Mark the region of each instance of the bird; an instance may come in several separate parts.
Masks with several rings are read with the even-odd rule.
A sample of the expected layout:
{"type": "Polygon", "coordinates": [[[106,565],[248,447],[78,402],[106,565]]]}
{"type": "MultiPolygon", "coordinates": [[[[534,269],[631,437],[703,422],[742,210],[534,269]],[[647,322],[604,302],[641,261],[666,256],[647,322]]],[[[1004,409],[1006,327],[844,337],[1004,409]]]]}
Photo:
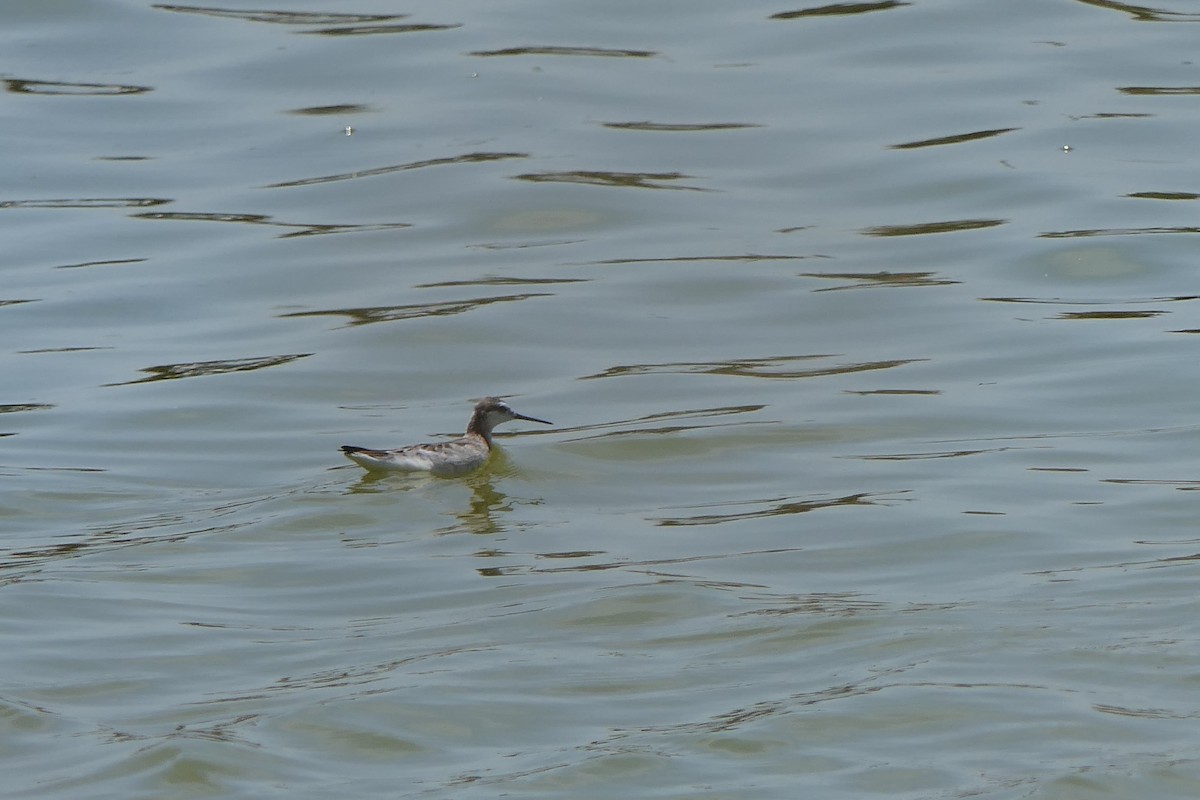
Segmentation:
{"type": "Polygon", "coordinates": [[[344,456],[369,471],[428,472],[437,475],[460,475],[482,466],[489,458],[492,447],[492,431],[497,425],[516,420],[521,420],[549,425],[554,423],[518,413],[500,398],[490,396],[477,401],[464,436],[448,442],[415,444],[394,449],[375,449],[345,444],[340,448],[344,456]]]}

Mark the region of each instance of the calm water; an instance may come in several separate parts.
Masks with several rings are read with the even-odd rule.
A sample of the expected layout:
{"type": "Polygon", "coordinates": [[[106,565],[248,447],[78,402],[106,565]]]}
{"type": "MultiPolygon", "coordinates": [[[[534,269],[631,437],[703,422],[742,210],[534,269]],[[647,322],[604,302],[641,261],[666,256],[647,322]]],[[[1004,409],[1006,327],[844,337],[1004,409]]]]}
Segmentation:
{"type": "Polygon", "coordinates": [[[1198,12],[1182,0],[1152,7],[1096,0],[826,4],[703,2],[256,2],[195,5],[45,0],[0,4],[3,151],[0,388],[0,757],[8,798],[325,797],[1016,798],[1195,797],[1200,791],[1197,559],[1197,227],[1198,12]],[[488,469],[463,479],[372,478],[339,457],[338,444],[390,446],[462,432],[473,397],[497,393],[555,427],[511,425],[488,469]]]}

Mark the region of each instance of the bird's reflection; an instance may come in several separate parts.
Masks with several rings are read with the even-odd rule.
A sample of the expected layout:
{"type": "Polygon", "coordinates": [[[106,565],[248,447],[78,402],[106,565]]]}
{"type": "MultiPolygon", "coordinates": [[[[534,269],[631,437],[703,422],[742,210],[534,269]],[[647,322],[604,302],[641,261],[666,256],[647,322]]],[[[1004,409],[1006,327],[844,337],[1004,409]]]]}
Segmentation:
{"type": "Polygon", "coordinates": [[[407,473],[370,471],[363,473],[358,480],[347,488],[347,493],[374,493],[411,490],[441,483],[453,482],[469,486],[472,493],[464,509],[451,512],[457,523],[434,529],[435,534],[463,533],[493,534],[506,530],[498,515],[510,512],[515,505],[508,495],[496,488],[498,481],[520,474],[520,470],[509,459],[503,448],[496,445],[486,466],[462,477],[452,478],[435,477],[427,473],[407,473]]]}

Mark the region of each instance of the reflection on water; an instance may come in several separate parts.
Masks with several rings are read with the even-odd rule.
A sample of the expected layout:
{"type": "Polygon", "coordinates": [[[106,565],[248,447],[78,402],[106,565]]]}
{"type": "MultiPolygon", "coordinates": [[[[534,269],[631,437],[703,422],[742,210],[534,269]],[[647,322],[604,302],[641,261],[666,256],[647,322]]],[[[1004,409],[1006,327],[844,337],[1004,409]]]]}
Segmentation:
{"type": "MultiPolygon", "coordinates": [[[[529,565],[521,566],[490,567],[479,570],[481,574],[491,577],[524,574],[546,574],[584,572],[601,572],[619,570],[678,580],[682,577],[676,573],[669,574],[652,568],[709,562],[741,557],[774,556],[799,552],[804,548],[792,547],[782,547],[763,550],[752,550],[713,554],[690,554],[685,556],[653,559],[627,559],[562,566],[542,567],[529,565]]],[[[706,585],[734,586],[738,588],[764,588],[758,584],[742,582],[715,582],[706,580],[700,582],[706,585]]],[[[578,557],[590,557],[608,555],[603,551],[582,551],[578,557]]],[[[539,554],[538,558],[551,558],[554,554],[539,554]]]]}
{"type": "Polygon", "coordinates": [[[579,283],[585,283],[591,280],[586,278],[527,278],[503,276],[489,276],[489,277],[415,284],[413,288],[440,288],[469,286],[545,285],[579,283]]]}
{"type": "Polygon", "coordinates": [[[824,354],[739,359],[713,362],[683,362],[613,366],[600,373],[584,376],[580,380],[651,374],[703,374],[776,379],[807,378],[888,369],[919,362],[927,359],[894,359],[869,362],[847,363],[807,369],[796,369],[792,365],[813,360],[830,359],[836,356],[824,354]]]}
{"type": "Polygon", "coordinates": [[[122,730],[107,729],[100,731],[100,741],[107,744],[149,742],[166,742],[184,740],[198,740],[248,746],[258,746],[253,738],[233,731],[240,726],[253,727],[247,724],[260,719],[264,715],[251,713],[239,715],[230,719],[207,723],[202,725],[181,724],[169,731],[140,734],[122,730]]]}
{"type": "Polygon", "coordinates": [[[56,265],[54,269],[71,269],[98,266],[106,266],[144,263],[149,260],[145,258],[128,258],[126,259],[115,259],[91,261],[72,264],[56,265]]]}
{"type": "Polygon", "coordinates": [[[1171,227],[1159,226],[1157,227],[1126,228],[1086,229],[1044,232],[1039,234],[1039,238],[1051,239],[1084,238],[1107,236],[1120,236],[1174,234],[1191,234],[1200,233],[1200,227],[1192,226],[1175,226],[1171,227]]]}
{"type": "Polygon", "coordinates": [[[907,225],[891,225],[875,226],[863,229],[862,233],[869,236],[888,237],[893,237],[936,234],[980,229],[998,226],[1007,223],[1007,219],[964,219],[911,224],[907,225]]]}
{"type": "Polygon", "coordinates": [[[12,413],[36,410],[43,410],[53,408],[53,404],[35,403],[20,403],[18,404],[0,404],[0,413],[12,413]]]}
{"type": "Polygon", "coordinates": [[[133,218],[169,221],[192,221],[248,224],[297,229],[279,236],[280,239],[351,232],[370,232],[401,229],[411,227],[409,223],[337,224],[318,224],[288,223],[275,221],[268,215],[254,214],[184,212],[147,212],[131,215],[133,218]]]}
{"type": "Polygon", "coordinates": [[[548,247],[559,247],[579,243],[584,240],[574,239],[560,239],[558,240],[526,241],[522,242],[498,242],[474,244],[468,246],[473,249],[497,251],[508,250],[518,250],[548,247]]]}
{"type": "Polygon", "coordinates": [[[656,524],[662,526],[703,526],[804,513],[821,509],[846,506],[886,505],[898,499],[895,495],[904,494],[909,490],[902,490],[886,493],[861,492],[834,498],[815,500],[798,500],[787,498],[777,498],[731,501],[721,503],[692,506],[688,508],[731,507],[753,505],[764,505],[768,507],[754,510],[719,514],[702,514],[690,516],[660,517],[652,519],[656,524]]]}
{"type": "MultiPolygon", "coordinates": [[[[607,431],[593,436],[581,437],[575,441],[618,436],[673,433],[690,430],[697,430],[723,426],[718,424],[673,425],[665,426],[657,423],[669,420],[679,420],[693,418],[704,419],[729,415],[752,413],[762,410],[765,406],[758,404],[720,407],[661,412],[609,422],[569,427],[557,426],[553,431],[537,430],[522,432],[523,436],[558,434],[600,430],[620,427],[621,431],[607,431]],[[647,427],[648,422],[656,423],[647,427]]],[[[753,424],[762,424],[751,421],[741,421],[733,423],[725,423],[734,425],[753,424]]]]}
{"type": "Polygon", "coordinates": [[[1137,311],[1102,311],[1080,312],[1060,312],[1055,319],[1072,320],[1124,319],[1141,319],[1152,318],[1171,313],[1163,310],[1141,310],[1137,311]]]}
{"type": "Polygon", "coordinates": [[[814,255],[779,254],[767,254],[747,253],[745,254],[714,255],[641,258],[617,258],[607,259],[586,263],[600,265],[618,265],[648,263],[734,262],[757,262],[783,260],[800,260],[812,258],[826,258],[826,256],[814,255]]]}
{"type": "MultiPolygon", "coordinates": [[[[952,458],[1004,452],[1014,450],[1037,449],[1032,447],[1021,447],[1004,446],[1000,447],[919,452],[879,454],[869,454],[850,456],[852,458],[871,461],[905,461],[952,458]]],[[[1040,449],[1050,449],[1044,447],[1040,449]]]]}
{"type": "Polygon", "coordinates": [[[251,22],[290,25],[368,25],[374,23],[382,23],[407,18],[409,14],[368,14],[325,12],[279,11],[261,10],[245,10],[170,4],[152,4],[152,8],[165,11],[234,19],[251,22]]]}
{"type": "Polygon", "coordinates": [[[909,389],[876,389],[872,390],[843,390],[844,393],[861,396],[876,395],[903,395],[934,396],[943,394],[941,390],[909,389]]]}
{"type": "Polygon", "coordinates": [[[442,24],[414,23],[412,24],[399,24],[335,27],[307,31],[303,33],[333,36],[355,36],[385,34],[399,34],[449,30],[462,27],[459,23],[442,24]]]}
{"type": "Polygon", "coordinates": [[[828,279],[850,280],[854,283],[815,289],[814,292],[823,292],[862,288],[881,288],[954,285],[961,281],[935,277],[937,273],[931,272],[915,272],[897,273],[882,271],[873,273],[801,273],[801,277],[828,279]]]}
{"type": "Polygon", "coordinates": [[[147,377],[121,383],[105,384],[109,386],[118,386],[177,379],[256,370],[280,365],[313,355],[312,353],[303,353],[262,357],[219,360],[199,362],[186,362],[148,367],[139,371],[149,373],[147,377]]]}
{"type": "Polygon", "coordinates": [[[910,5],[911,3],[900,0],[879,0],[875,2],[858,2],[838,3],[792,11],[771,14],[770,19],[788,20],[809,17],[837,16],[861,14],[876,11],[883,11],[910,5]]]}
{"type": "Polygon", "coordinates": [[[1131,305],[1149,303],[1182,302],[1191,301],[1200,299],[1200,295],[1179,295],[1181,296],[1142,298],[1135,298],[1116,300],[1072,300],[1064,298],[999,297],[985,297],[979,298],[984,301],[1023,304],[1065,305],[1112,305],[1116,304],[1131,305]]]}
{"type": "Polygon", "coordinates": [[[1164,719],[1171,720],[1200,719],[1200,713],[1183,713],[1161,708],[1131,708],[1102,703],[1092,704],[1092,708],[1099,713],[1104,713],[1127,717],[1147,719],[1164,719]]]}
{"type": "Polygon", "coordinates": [[[1200,194],[1188,192],[1145,191],[1141,192],[1126,193],[1125,197],[1141,199],[1172,200],[1193,200],[1200,199],[1200,194]]]}
{"type": "Polygon", "coordinates": [[[866,613],[876,613],[888,610],[888,604],[875,600],[870,600],[858,592],[825,592],[802,595],[778,595],[772,594],[748,595],[747,599],[764,606],[742,612],[737,616],[774,616],[796,614],[814,614],[844,617],[851,617],[866,613]]]}
{"type": "Polygon", "coordinates": [[[370,105],[345,103],[340,104],[299,108],[290,110],[286,113],[307,116],[321,116],[330,115],[335,116],[364,113],[374,110],[370,105]]]}
{"type": "Polygon", "coordinates": [[[636,426],[616,433],[602,433],[592,439],[616,435],[650,433],[671,433],[715,426],[704,425],[660,427],[658,423],[667,420],[685,420],[695,416],[699,419],[737,414],[752,414],[763,409],[764,405],[753,404],[749,405],[723,405],[713,408],[684,409],[676,411],[660,411],[654,414],[646,414],[629,419],[570,427],[557,426],[551,431],[524,431],[520,435],[538,435],[572,433],[583,431],[601,431],[606,428],[636,426]],[[645,422],[655,422],[654,427],[646,427],[645,422]]]}
{"type": "Polygon", "coordinates": [[[659,123],[648,121],[639,121],[637,122],[608,122],[600,123],[605,127],[614,129],[659,132],[684,132],[732,130],[761,127],[760,125],[751,123],[659,123]]]}
{"type": "Polygon", "coordinates": [[[693,178],[693,176],[676,172],[644,173],[575,170],[569,171],[530,173],[513,176],[515,179],[535,183],[562,183],[629,188],[660,189],[706,192],[711,190],[703,187],[683,185],[671,185],[666,182],[693,178]]]}
{"type": "Polygon", "coordinates": [[[424,168],[467,163],[483,163],[502,160],[528,158],[530,154],[521,152],[474,152],[456,156],[435,158],[393,165],[356,170],[350,172],[286,181],[267,185],[263,188],[289,188],[329,183],[376,176],[424,168]]]}
{"type": "Polygon", "coordinates": [[[1192,491],[1200,489],[1200,481],[1196,480],[1176,480],[1154,479],[1105,479],[1101,482],[1125,485],[1135,485],[1168,486],[1183,491],[1192,491]]]}
{"type": "Polygon", "coordinates": [[[41,209],[52,208],[69,209],[150,207],[173,202],[166,198],[135,198],[79,198],[57,199],[39,199],[0,201],[0,208],[41,209]]]}
{"type": "Polygon", "coordinates": [[[654,51],[604,48],[594,47],[552,46],[534,46],[530,47],[517,47],[487,51],[473,51],[468,55],[484,57],[536,55],[561,56],[587,56],[640,58],[650,58],[659,55],[654,51]]]}
{"type": "Polygon", "coordinates": [[[1183,87],[1173,86],[1125,86],[1117,88],[1121,93],[1136,96],[1189,96],[1200,95],[1200,86],[1187,86],[1183,87]]]}
{"type": "Polygon", "coordinates": [[[892,145],[888,146],[895,150],[917,149],[927,147],[953,144],[989,138],[1018,130],[1020,128],[999,128],[945,136],[892,145]]]}
{"type": "Polygon", "coordinates": [[[455,315],[494,304],[519,301],[539,297],[553,296],[548,293],[526,293],[522,294],[477,298],[459,301],[449,301],[433,303],[374,307],[338,309],[286,313],[279,316],[286,318],[295,318],[325,316],[345,316],[350,318],[350,326],[428,317],[455,315]]]}
{"type": "MultiPolygon", "coordinates": [[[[1151,570],[1180,567],[1195,567],[1200,560],[1200,553],[1188,553],[1190,554],[1149,559],[1138,559],[1053,569],[1033,571],[1029,574],[1051,577],[1057,580],[1067,580],[1078,579],[1082,574],[1106,571],[1123,571],[1132,569],[1151,570]]],[[[1181,542],[1170,542],[1171,545],[1185,544],[1181,542]]]]}
{"type": "MultiPolygon", "coordinates": [[[[418,655],[355,665],[352,669],[316,671],[278,678],[275,683],[251,690],[251,692],[283,692],[301,695],[319,689],[355,687],[378,682],[397,670],[455,656],[493,650],[493,646],[458,646],[424,652],[418,655]]],[[[421,749],[416,743],[406,747],[389,746],[394,752],[409,749],[419,753],[421,749]]],[[[223,698],[226,702],[246,698],[240,697],[223,698]]],[[[423,669],[434,669],[433,664],[423,669]]]]}
{"type": "Polygon", "coordinates": [[[209,16],[239,19],[246,21],[285,24],[300,24],[307,25],[381,22],[404,18],[409,15],[396,15],[284,11],[253,11],[171,4],[152,4],[152,8],[174,12],[198,14],[209,16]]]}
{"type": "Polygon", "coordinates": [[[1104,9],[1119,11],[1129,15],[1136,21],[1151,22],[1200,22],[1200,13],[1172,10],[1127,3],[1116,0],[1077,0],[1077,2],[1104,9]]]}
{"type": "Polygon", "coordinates": [[[7,91],[18,94],[41,95],[107,96],[139,94],[153,91],[153,87],[133,85],[63,82],[13,78],[5,78],[4,81],[7,91]]]}
{"type": "Polygon", "coordinates": [[[497,487],[497,482],[520,475],[502,447],[493,447],[488,463],[483,467],[467,475],[454,478],[446,478],[422,472],[399,472],[365,471],[345,492],[349,494],[372,494],[413,490],[435,484],[467,485],[472,491],[466,507],[448,511],[457,520],[456,524],[436,528],[431,532],[438,535],[465,533],[485,535],[500,533],[506,529],[502,515],[512,512],[518,504],[540,504],[541,500],[511,497],[497,487]]]}

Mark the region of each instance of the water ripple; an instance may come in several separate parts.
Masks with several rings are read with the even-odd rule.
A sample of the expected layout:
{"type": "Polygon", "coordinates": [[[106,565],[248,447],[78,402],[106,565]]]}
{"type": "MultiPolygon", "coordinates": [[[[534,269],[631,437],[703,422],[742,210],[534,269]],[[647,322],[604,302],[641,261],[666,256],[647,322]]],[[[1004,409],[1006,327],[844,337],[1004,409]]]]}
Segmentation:
{"type": "Polygon", "coordinates": [[[816,289],[813,292],[824,292],[850,289],[942,286],[958,284],[962,281],[935,277],[937,273],[931,271],[894,273],[886,271],[871,273],[801,273],[800,277],[836,280],[849,280],[853,283],[816,289]]]}
{"type": "Polygon", "coordinates": [[[734,130],[761,127],[759,124],[745,123],[657,123],[649,121],[639,121],[635,122],[609,122],[601,123],[604,127],[621,130],[629,130],[659,132],[689,132],[734,130]]]}
{"type": "Polygon", "coordinates": [[[1008,128],[991,129],[914,141],[888,146],[892,149],[903,150],[945,145],[990,138],[1021,129],[1013,127],[1008,128]]]}
{"type": "Polygon", "coordinates": [[[667,185],[666,182],[692,178],[693,176],[677,172],[647,173],[577,170],[573,171],[552,171],[515,175],[514,179],[537,183],[564,183],[627,188],[659,189],[704,192],[713,191],[704,187],[683,185],[667,185]]]}
{"type": "Polygon", "coordinates": [[[1133,228],[1083,229],[1045,232],[1038,234],[1038,238],[1052,239],[1075,238],[1085,238],[1105,236],[1119,236],[1173,234],[1182,233],[1191,234],[1200,233],[1200,227],[1194,226],[1176,226],[1172,227],[1159,226],[1155,227],[1133,228]]]}
{"type": "Polygon", "coordinates": [[[149,207],[170,203],[172,199],[162,198],[86,198],[40,199],[0,201],[0,208],[42,209],[49,208],[67,208],[71,209],[88,208],[116,208],[149,207]]]}
{"type": "Polygon", "coordinates": [[[514,302],[539,297],[554,296],[548,293],[526,293],[520,294],[484,297],[458,301],[451,301],[421,304],[350,308],[294,312],[280,315],[281,318],[296,318],[326,316],[344,316],[350,318],[348,325],[360,325],[420,318],[455,315],[497,303],[514,302]]]}
{"type": "Polygon", "coordinates": [[[801,260],[813,258],[827,258],[827,256],[817,255],[773,254],[746,253],[741,254],[636,258],[614,258],[580,263],[584,265],[618,265],[652,263],[684,263],[707,262],[744,262],[751,263],[780,260],[801,260]]]}
{"type": "Polygon", "coordinates": [[[876,2],[866,2],[838,3],[822,6],[773,14],[768,18],[785,20],[809,17],[824,16],[837,16],[859,14],[877,11],[883,11],[911,5],[911,3],[898,0],[880,0],[876,2]]]}
{"type": "Polygon", "coordinates": [[[869,236],[892,237],[922,235],[983,229],[1005,224],[1009,221],[1005,219],[963,219],[910,224],[906,225],[892,225],[876,226],[863,229],[862,233],[869,236]]]}
{"type": "Polygon", "coordinates": [[[705,514],[682,517],[662,517],[652,520],[659,526],[702,526],[810,512],[821,509],[845,506],[860,506],[885,505],[898,499],[895,495],[907,493],[908,489],[886,493],[861,492],[834,498],[815,500],[799,500],[788,498],[777,498],[735,501],[686,507],[695,509],[719,506],[764,505],[768,507],[750,511],[721,514],[705,514]]]}
{"type": "Polygon", "coordinates": [[[256,214],[197,212],[147,212],[130,215],[135,218],[161,221],[214,222],[259,225],[283,228],[296,229],[288,233],[280,234],[279,239],[354,232],[370,232],[403,229],[412,226],[408,223],[339,224],[317,223],[310,224],[279,222],[268,215],[256,214]]]}
{"type": "Polygon", "coordinates": [[[119,386],[178,379],[257,370],[284,364],[313,355],[312,353],[303,353],[262,357],[231,359],[196,362],[185,362],[141,368],[140,372],[148,373],[148,377],[120,383],[104,384],[108,386],[119,386]]]}
{"type": "Polygon", "coordinates": [[[5,78],[4,81],[7,91],[18,94],[59,95],[78,96],[111,96],[140,94],[153,91],[152,87],[136,85],[66,82],[11,78],[5,78]]]}
{"type": "Polygon", "coordinates": [[[583,376],[579,380],[653,374],[699,374],[778,379],[808,378],[889,369],[927,360],[922,358],[896,359],[862,362],[853,362],[807,369],[797,369],[793,365],[803,362],[837,357],[829,354],[803,355],[738,359],[709,362],[672,362],[613,366],[600,373],[583,376]]]}
{"type": "Polygon", "coordinates": [[[363,178],[430,167],[454,164],[491,162],[500,160],[529,158],[529,153],[513,152],[475,152],[454,156],[437,158],[341,173],[269,184],[262,188],[289,188],[363,178]]]}
{"type": "Polygon", "coordinates": [[[637,58],[650,58],[659,55],[656,51],[628,49],[618,49],[594,47],[572,46],[524,46],[485,51],[471,51],[469,55],[483,57],[535,55],[562,56],[614,57],[637,58]]]}
{"type": "Polygon", "coordinates": [[[1100,8],[1122,12],[1127,14],[1137,21],[1158,22],[1200,22],[1200,13],[1176,11],[1131,4],[1114,0],[1076,0],[1078,2],[1100,8]]]}
{"type": "Polygon", "coordinates": [[[208,16],[236,19],[244,21],[292,25],[316,25],[383,22],[406,18],[408,14],[366,14],[319,12],[243,10],[172,4],[152,4],[151,8],[172,12],[198,14],[208,16]]]}
{"type": "Polygon", "coordinates": [[[38,410],[46,410],[55,407],[51,404],[41,403],[18,403],[16,404],[0,404],[0,413],[14,413],[38,410]]]}
{"type": "Polygon", "coordinates": [[[449,30],[462,27],[461,23],[438,24],[424,23],[415,23],[413,24],[398,24],[355,26],[326,28],[303,32],[309,34],[332,36],[354,36],[384,34],[400,34],[449,30]]]}

